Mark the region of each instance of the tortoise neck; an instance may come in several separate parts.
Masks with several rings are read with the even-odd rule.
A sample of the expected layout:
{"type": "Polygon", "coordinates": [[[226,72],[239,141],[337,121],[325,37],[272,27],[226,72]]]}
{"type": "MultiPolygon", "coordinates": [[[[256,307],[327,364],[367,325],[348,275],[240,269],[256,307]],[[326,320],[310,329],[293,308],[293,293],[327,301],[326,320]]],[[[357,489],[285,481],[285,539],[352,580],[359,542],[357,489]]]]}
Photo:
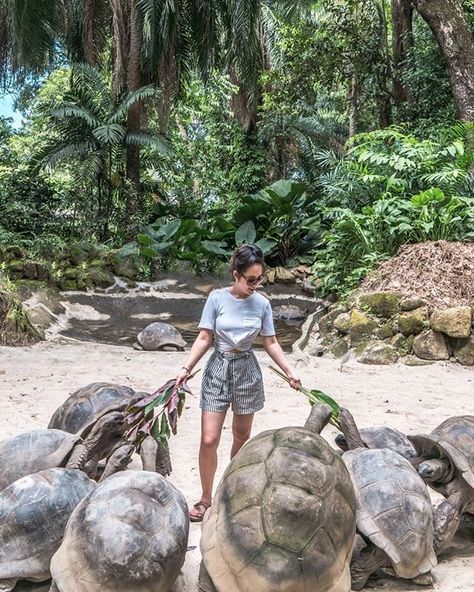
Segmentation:
{"type": "Polygon", "coordinates": [[[362,438],[358,428],[352,415],[345,407],[340,409],[339,419],[342,433],[343,433],[346,440],[347,448],[348,450],[352,450],[358,448],[367,448],[362,438]]]}
{"type": "Polygon", "coordinates": [[[332,412],[331,408],[326,404],[321,402],[316,404],[312,407],[311,411],[305,423],[305,428],[310,430],[311,432],[320,434],[331,418],[332,412]]]}

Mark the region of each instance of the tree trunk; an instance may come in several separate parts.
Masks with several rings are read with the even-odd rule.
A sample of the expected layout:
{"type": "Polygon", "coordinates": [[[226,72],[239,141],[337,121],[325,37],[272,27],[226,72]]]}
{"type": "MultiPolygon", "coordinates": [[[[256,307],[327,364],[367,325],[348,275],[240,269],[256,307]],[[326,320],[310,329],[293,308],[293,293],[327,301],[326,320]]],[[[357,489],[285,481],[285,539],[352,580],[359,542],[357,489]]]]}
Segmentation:
{"type": "Polygon", "coordinates": [[[129,54],[129,49],[130,45],[129,40],[129,18],[128,9],[126,4],[126,0],[112,0],[111,3],[112,12],[113,30],[114,56],[113,81],[114,94],[118,96],[127,88],[127,65],[129,54]]]}
{"type": "Polygon", "coordinates": [[[388,87],[391,76],[391,59],[388,38],[388,29],[385,8],[385,1],[383,0],[377,6],[377,11],[379,18],[381,33],[381,53],[383,56],[383,60],[377,70],[378,96],[377,98],[379,117],[379,124],[382,129],[392,124],[392,97],[388,87]]]}
{"type": "MultiPolygon", "coordinates": [[[[137,0],[131,0],[130,5],[130,42],[128,68],[128,92],[135,91],[141,87],[141,32],[140,19],[137,4],[137,0]]],[[[139,191],[140,183],[140,147],[134,143],[127,146],[127,159],[126,168],[127,176],[136,191],[139,191]]],[[[130,109],[128,114],[127,129],[128,134],[138,134],[141,129],[141,102],[135,102],[130,109]]],[[[135,207],[130,207],[128,214],[136,213],[137,205],[134,199],[135,207]]]]}
{"type": "Polygon", "coordinates": [[[348,92],[349,110],[349,138],[353,137],[357,132],[357,121],[358,107],[359,87],[357,77],[355,73],[352,75],[350,87],[348,92]]]}
{"type": "Polygon", "coordinates": [[[406,67],[406,63],[409,53],[413,47],[414,42],[413,37],[412,23],[413,9],[408,0],[391,0],[392,12],[392,41],[394,72],[393,79],[393,95],[397,106],[412,99],[408,88],[403,82],[403,73],[406,67]]]}
{"type": "Polygon", "coordinates": [[[230,80],[232,84],[238,87],[238,92],[231,97],[231,109],[234,115],[241,125],[245,133],[250,134],[256,130],[257,120],[257,101],[255,97],[251,99],[248,92],[233,70],[230,70],[230,80]]]}
{"type": "Polygon", "coordinates": [[[446,63],[452,90],[458,113],[459,119],[466,121],[474,121],[474,38],[471,32],[461,0],[410,0],[421,16],[427,23],[431,29],[440,47],[446,63]]]}

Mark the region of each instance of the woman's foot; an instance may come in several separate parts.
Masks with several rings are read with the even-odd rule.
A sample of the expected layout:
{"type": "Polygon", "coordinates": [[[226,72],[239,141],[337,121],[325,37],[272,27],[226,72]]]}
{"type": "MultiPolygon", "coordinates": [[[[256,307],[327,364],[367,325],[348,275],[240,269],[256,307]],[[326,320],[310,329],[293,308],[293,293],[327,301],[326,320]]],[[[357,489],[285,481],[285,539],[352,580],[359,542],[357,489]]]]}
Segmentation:
{"type": "Polygon", "coordinates": [[[189,512],[189,518],[191,522],[201,522],[207,510],[211,507],[211,503],[201,500],[197,502],[189,512]]]}

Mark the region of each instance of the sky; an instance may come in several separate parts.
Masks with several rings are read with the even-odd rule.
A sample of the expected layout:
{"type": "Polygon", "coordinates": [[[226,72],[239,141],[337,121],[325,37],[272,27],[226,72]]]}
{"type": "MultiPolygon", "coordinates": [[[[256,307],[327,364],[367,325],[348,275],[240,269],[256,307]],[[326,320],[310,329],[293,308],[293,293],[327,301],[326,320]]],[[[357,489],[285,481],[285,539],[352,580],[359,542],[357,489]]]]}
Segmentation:
{"type": "Polygon", "coordinates": [[[14,97],[11,95],[0,95],[0,116],[13,118],[13,125],[18,128],[21,124],[22,117],[20,113],[13,111],[12,104],[13,106],[14,97]]]}

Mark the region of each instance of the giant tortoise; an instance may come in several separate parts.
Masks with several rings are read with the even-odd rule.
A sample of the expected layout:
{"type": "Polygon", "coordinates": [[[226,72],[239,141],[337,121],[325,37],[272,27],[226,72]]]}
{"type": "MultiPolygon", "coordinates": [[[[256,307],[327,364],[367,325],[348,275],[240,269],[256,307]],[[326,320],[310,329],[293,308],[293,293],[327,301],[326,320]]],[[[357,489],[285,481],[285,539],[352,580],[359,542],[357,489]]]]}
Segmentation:
{"type": "MultiPolygon", "coordinates": [[[[387,426],[373,426],[360,429],[360,434],[366,447],[371,449],[378,448],[387,448],[395,452],[408,459],[414,459],[417,455],[416,449],[405,434],[398,430],[387,426]]],[[[344,451],[348,450],[347,443],[344,434],[338,434],[335,439],[337,446],[344,451]]]]}
{"type": "Polygon", "coordinates": [[[24,579],[35,581],[44,581],[50,577],[50,564],[51,558],[60,545],[69,517],[78,503],[94,489],[95,485],[82,471],[61,468],[47,469],[19,479],[0,492],[0,591],[7,592],[13,589],[17,580],[24,579]]]}
{"type": "Polygon", "coordinates": [[[312,589],[321,592],[350,592],[349,562],[355,534],[355,496],[348,472],[341,458],[319,434],[331,415],[328,405],[320,404],[314,406],[304,427],[288,427],[266,431],[250,440],[236,455],[223,475],[212,506],[205,515],[202,532],[201,547],[203,560],[200,577],[200,590],[226,592],[305,592],[312,589]]]}
{"type": "Polygon", "coordinates": [[[357,504],[357,530],[367,544],[351,564],[352,590],[359,590],[363,588],[369,576],[379,568],[392,568],[396,575],[402,578],[412,579],[415,583],[428,584],[432,582],[431,569],[436,566],[437,560],[433,548],[433,516],[431,502],[426,486],[409,461],[394,451],[387,449],[366,449],[352,416],[347,409],[342,408],[340,412],[340,423],[349,449],[342,457],[349,471],[355,489],[357,504]]]}
{"type": "MultiPolygon", "coordinates": [[[[71,433],[78,434],[84,437],[101,416],[114,411],[124,411],[136,401],[149,393],[136,392],[129,387],[112,383],[96,382],[79,389],[72,393],[68,398],[55,412],[51,418],[48,428],[60,429],[71,433]]],[[[146,438],[142,445],[140,452],[144,470],[157,472],[165,476],[169,475],[172,470],[169,449],[155,442],[153,438],[146,438]]],[[[95,458],[90,461],[89,473],[93,473],[100,458],[95,458]]]]}
{"type": "Polygon", "coordinates": [[[447,546],[453,537],[458,527],[463,513],[474,513],[474,416],[454,416],[444,421],[428,435],[409,436],[409,438],[416,448],[421,461],[418,467],[418,472],[427,483],[446,498],[435,510],[435,549],[438,554],[447,546]]]}
{"type": "Polygon", "coordinates": [[[124,414],[119,412],[111,412],[99,419],[89,432],[85,440],[76,435],[58,429],[38,429],[16,435],[0,443],[0,491],[21,477],[44,469],[57,467],[82,468],[90,458],[104,456],[124,430],[124,414]]]}
{"type": "Polygon", "coordinates": [[[184,497],[175,487],[158,474],[144,471],[126,471],[112,476],[101,483],[94,492],[79,504],[68,523],[61,546],[52,559],[51,570],[53,581],[51,591],[70,592],[168,592],[177,576],[184,561],[187,545],[189,526],[188,510],[184,497]]]}

